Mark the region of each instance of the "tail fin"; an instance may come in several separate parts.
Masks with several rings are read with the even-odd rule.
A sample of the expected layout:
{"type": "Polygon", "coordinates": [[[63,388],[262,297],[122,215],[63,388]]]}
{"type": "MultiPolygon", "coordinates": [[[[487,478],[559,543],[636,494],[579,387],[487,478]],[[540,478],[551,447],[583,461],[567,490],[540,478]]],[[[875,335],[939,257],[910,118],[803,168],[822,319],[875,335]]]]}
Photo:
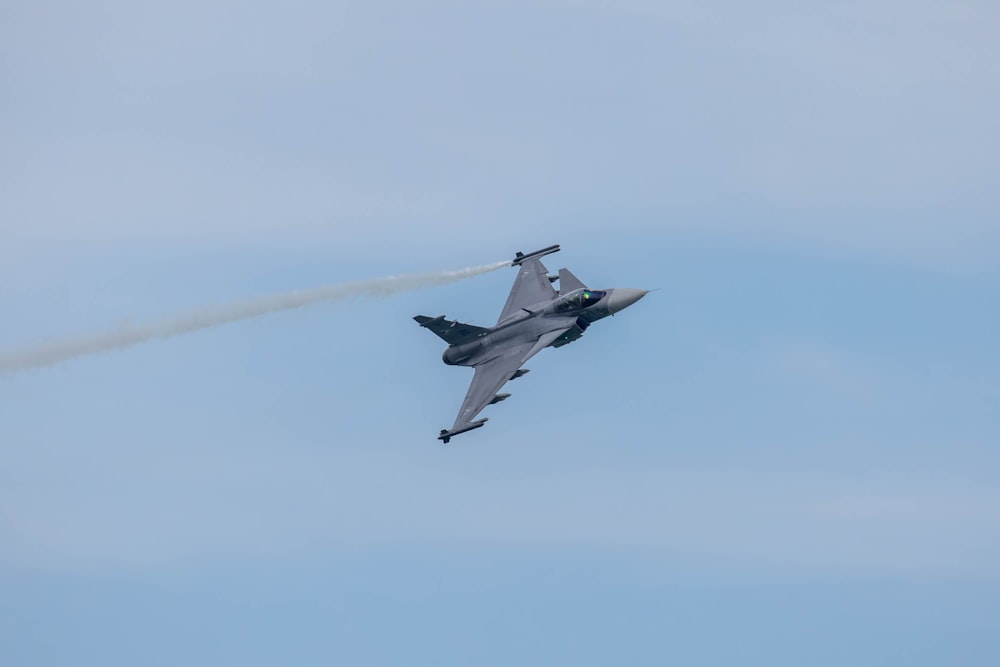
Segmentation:
{"type": "Polygon", "coordinates": [[[442,315],[434,318],[428,316],[418,315],[413,318],[420,326],[428,329],[444,340],[450,345],[457,345],[472,341],[488,333],[489,329],[446,319],[442,315]]]}

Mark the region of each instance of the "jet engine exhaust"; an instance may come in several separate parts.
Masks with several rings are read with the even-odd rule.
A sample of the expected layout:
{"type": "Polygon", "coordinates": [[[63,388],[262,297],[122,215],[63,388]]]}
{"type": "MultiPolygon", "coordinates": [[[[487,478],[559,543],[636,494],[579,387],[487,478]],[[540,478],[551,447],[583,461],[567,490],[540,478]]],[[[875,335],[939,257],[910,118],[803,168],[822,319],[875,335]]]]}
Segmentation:
{"type": "Polygon", "coordinates": [[[0,353],[0,374],[39,368],[87,355],[124,348],[146,341],[175,336],[207,328],[327,301],[364,297],[386,297],[402,292],[444,285],[511,266],[510,260],[456,270],[407,275],[391,276],[266,296],[239,302],[194,310],[155,322],[124,325],[107,331],[30,346],[7,354],[0,353]]]}

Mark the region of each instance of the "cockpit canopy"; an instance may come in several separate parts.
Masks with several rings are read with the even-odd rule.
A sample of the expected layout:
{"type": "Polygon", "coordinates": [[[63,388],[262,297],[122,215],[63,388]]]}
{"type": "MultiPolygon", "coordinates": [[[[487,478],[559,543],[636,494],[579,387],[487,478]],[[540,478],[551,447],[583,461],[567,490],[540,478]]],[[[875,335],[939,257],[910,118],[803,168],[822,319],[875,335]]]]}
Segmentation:
{"type": "Polygon", "coordinates": [[[571,292],[562,297],[556,304],[556,311],[559,312],[583,309],[595,304],[606,295],[606,291],[583,289],[579,289],[571,292]]]}

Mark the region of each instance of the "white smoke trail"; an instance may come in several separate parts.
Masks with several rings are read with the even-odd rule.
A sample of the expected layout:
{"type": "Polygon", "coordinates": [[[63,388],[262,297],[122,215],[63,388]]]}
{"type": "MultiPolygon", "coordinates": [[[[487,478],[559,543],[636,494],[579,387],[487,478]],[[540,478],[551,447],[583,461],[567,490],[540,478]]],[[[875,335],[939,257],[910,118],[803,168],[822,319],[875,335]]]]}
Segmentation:
{"type": "Polygon", "coordinates": [[[157,322],[125,325],[109,331],[32,346],[7,354],[0,354],[0,374],[42,367],[85,355],[122,348],[153,339],[169,337],[206,328],[325,301],[365,296],[386,297],[400,292],[438,286],[490,272],[511,265],[509,260],[459,270],[410,275],[392,276],[261,297],[231,304],[199,309],[157,322]]]}

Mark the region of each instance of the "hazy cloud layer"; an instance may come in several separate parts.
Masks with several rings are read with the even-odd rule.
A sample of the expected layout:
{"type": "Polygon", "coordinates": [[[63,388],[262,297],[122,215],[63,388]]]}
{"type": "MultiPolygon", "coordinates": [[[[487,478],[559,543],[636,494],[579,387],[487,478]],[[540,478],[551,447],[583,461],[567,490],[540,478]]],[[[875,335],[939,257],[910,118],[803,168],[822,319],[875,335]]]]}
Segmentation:
{"type": "Polygon", "coordinates": [[[950,481],[946,477],[872,482],[838,475],[799,476],[700,469],[572,469],[560,473],[532,472],[503,477],[457,469],[449,471],[358,452],[311,455],[250,446],[239,459],[218,456],[207,442],[139,454],[120,447],[95,460],[81,452],[51,470],[36,470],[5,494],[4,561],[9,568],[49,571],[171,570],[221,559],[264,562],[367,549],[581,548],[642,553],[658,561],[707,559],[720,566],[752,571],[780,567],[803,572],[997,580],[1000,550],[992,530],[1000,521],[1000,496],[988,487],[976,488],[950,481]],[[103,456],[114,456],[113,473],[101,473],[103,456]]]}
{"type": "Polygon", "coordinates": [[[1000,381],[1000,228],[1000,45],[996,2],[682,2],[575,0],[532,2],[289,2],[265,6],[227,0],[152,4],[116,1],[77,6],[62,2],[7,3],[0,21],[0,349],[137,319],[317,285],[476,263],[557,242],[564,248],[547,266],[567,266],[592,287],[662,288],[572,345],[537,356],[486,427],[442,447],[434,438],[455,414],[472,373],[440,364],[442,343],[409,319],[417,312],[491,324],[510,288],[513,270],[403,296],[287,312],[0,380],[0,631],[0,664],[181,664],[412,664],[423,648],[432,665],[510,665],[532,656],[556,664],[948,664],[996,664],[1000,537],[1000,381]]]}
{"type": "Polygon", "coordinates": [[[1000,174],[1000,56],[994,34],[998,11],[990,3],[870,3],[862,5],[713,4],[554,2],[525,4],[388,3],[311,5],[240,11],[226,3],[177,5],[156,9],[111,2],[99,12],[48,11],[37,3],[9,11],[2,48],[10,103],[0,128],[6,150],[0,162],[0,228],[8,254],[56,243],[268,243],[295,238],[363,246],[390,232],[398,238],[474,233],[496,240],[525,237],[540,223],[561,234],[577,229],[660,230],[782,239],[952,266],[996,261],[999,203],[993,185],[1000,174]]]}

